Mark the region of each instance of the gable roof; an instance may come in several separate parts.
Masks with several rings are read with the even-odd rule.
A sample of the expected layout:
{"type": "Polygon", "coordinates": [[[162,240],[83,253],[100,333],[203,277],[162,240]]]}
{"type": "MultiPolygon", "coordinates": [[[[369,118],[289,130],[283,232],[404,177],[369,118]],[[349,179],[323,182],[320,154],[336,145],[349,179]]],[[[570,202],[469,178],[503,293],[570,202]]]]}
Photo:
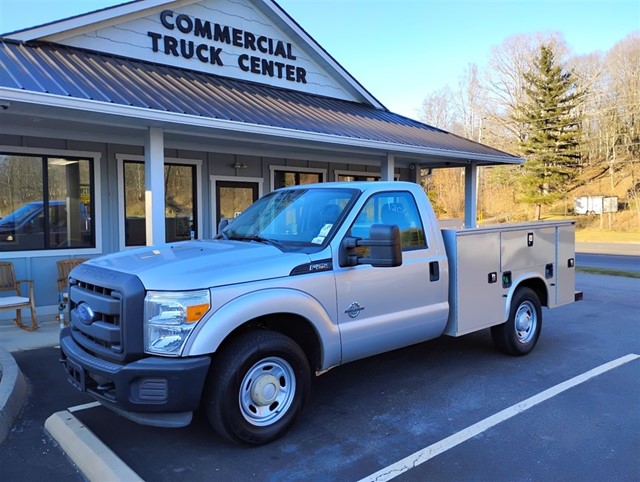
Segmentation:
{"type": "MultiPolygon", "coordinates": [[[[64,44],[71,39],[81,34],[125,23],[134,19],[145,17],[172,8],[181,8],[202,2],[202,0],[134,0],[125,3],[33,27],[1,35],[5,38],[21,41],[32,41],[37,40],[64,44]]],[[[386,109],[377,99],[323,48],[291,17],[273,0],[246,0],[289,37],[295,40],[315,62],[331,74],[332,78],[354,97],[360,101],[381,109],[386,109]]],[[[74,45],[80,47],[86,46],[74,45]]]]}
{"type": "Polygon", "coordinates": [[[325,97],[224,77],[43,42],[23,43],[0,39],[0,100],[37,102],[41,105],[63,106],[87,112],[134,116],[142,120],[200,126],[213,129],[225,129],[338,144],[346,144],[397,153],[436,157],[453,160],[472,160],[488,164],[501,163],[520,163],[520,158],[399,115],[364,104],[325,97]]]}

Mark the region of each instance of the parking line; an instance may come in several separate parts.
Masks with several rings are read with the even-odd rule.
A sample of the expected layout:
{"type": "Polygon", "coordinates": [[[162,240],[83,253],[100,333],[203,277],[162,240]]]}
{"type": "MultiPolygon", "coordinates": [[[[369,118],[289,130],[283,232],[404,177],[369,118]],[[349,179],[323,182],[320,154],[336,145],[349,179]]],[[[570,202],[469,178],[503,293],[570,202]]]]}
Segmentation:
{"type": "Polygon", "coordinates": [[[102,405],[99,402],[95,401],[96,402],[92,402],[68,408],[67,410],[72,413],[75,412],[92,408],[97,407],[102,405]]]}
{"type": "Polygon", "coordinates": [[[514,405],[425,448],[420,450],[389,466],[384,468],[373,474],[360,480],[359,482],[381,482],[390,480],[452,448],[478,435],[492,427],[513,417],[567,390],[585,382],[592,378],[640,358],[638,354],[630,354],[609,362],[559,384],[514,405]]]}

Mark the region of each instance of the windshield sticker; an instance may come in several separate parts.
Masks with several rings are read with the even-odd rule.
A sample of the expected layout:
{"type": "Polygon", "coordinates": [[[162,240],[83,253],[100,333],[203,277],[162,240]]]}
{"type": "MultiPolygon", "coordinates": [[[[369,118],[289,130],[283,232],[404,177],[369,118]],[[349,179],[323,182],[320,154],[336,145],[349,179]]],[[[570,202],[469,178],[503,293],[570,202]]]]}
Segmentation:
{"type": "Polygon", "coordinates": [[[319,237],[326,237],[331,229],[333,225],[334,224],[325,224],[321,229],[319,233],[318,234],[319,237]]]}
{"type": "Polygon", "coordinates": [[[325,224],[320,230],[317,236],[311,240],[312,245],[313,244],[322,244],[330,231],[333,225],[334,224],[325,224]]]}

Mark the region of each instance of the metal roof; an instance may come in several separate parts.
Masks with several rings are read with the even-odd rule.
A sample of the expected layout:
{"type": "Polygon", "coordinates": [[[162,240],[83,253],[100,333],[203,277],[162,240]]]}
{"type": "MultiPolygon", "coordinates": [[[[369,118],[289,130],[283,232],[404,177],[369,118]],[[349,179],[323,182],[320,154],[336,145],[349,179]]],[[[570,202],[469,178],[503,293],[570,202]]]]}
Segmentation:
{"type": "Polygon", "coordinates": [[[4,88],[22,91],[145,109],[167,113],[178,114],[264,127],[282,128],[298,132],[338,136],[344,139],[363,140],[382,144],[410,146],[419,153],[422,148],[431,155],[441,151],[444,158],[450,153],[463,154],[471,160],[481,159],[493,163],[519,163],[517,157],[399,115],[363,104],[336,99],[137,60],[44,42],[22,43],[0,38],[0,98],[4,88]]]}

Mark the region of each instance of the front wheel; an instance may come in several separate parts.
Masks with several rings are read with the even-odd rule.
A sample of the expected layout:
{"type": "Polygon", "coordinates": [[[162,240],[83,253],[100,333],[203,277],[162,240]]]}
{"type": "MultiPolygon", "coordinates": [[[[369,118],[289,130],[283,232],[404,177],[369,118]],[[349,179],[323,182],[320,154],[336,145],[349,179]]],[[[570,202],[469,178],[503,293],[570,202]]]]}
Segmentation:
{"type": "Polygon", "coordinates": [[[518,289],[514,295],[512,300],[509,319],[505,323],[491,327],[491,332],[494,343],[499,350],[511,355],[520,356],[528,354],[535,346],[539,338],[542,326],[542,313],[540,301],[536,293],[529,288],[524,287],[518,289]]]}
{"type": "Polygon", "coordinates": [[[256,445],[268,443],[283,435],[294,422],[301,411],[310,388],[310,370],[305,354],[297,344],[288,337],[279,333],[267,331],[257,331],[243,334],[225,347],[214,360],[205,390],[206,413],[211,424],[218,433],[231,441],[256,445]]]}

